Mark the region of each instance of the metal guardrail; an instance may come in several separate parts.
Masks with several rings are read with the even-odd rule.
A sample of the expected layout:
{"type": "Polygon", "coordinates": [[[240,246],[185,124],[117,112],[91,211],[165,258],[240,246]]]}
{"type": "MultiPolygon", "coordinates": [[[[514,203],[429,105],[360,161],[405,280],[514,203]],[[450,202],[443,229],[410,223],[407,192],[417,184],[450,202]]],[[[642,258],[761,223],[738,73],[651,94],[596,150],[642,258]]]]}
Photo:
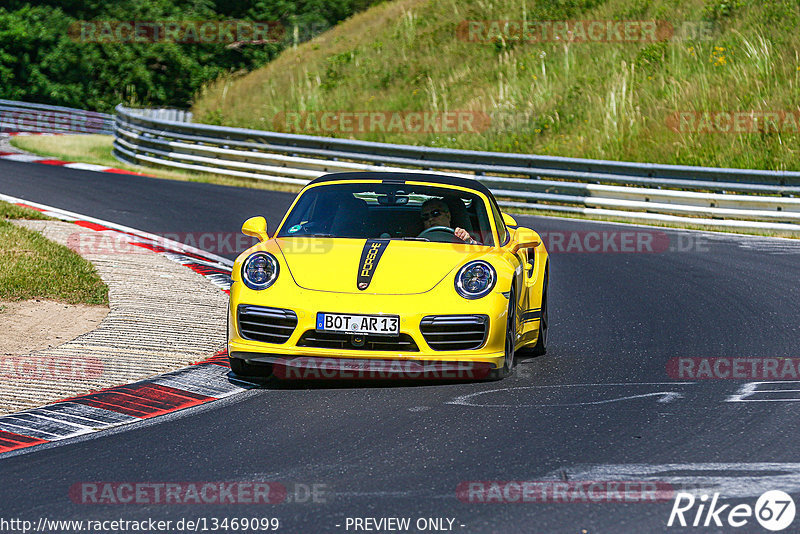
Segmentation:
{"type": "Polygon", "coordinates": [[[774,230],[800,234],[800,182],[800,172],[712,168],[457,150],[279,133],[181,122],[150,117],[141,111],[118,106],[114,129],[114,153],[119,159],[131,163],[160,166],[301,185],[316,177],[329,172],[362,171],[441,172],[478,179],[489,187],[503,206],[626,218],[635,220],[692,223],[721,227],[774,230]]]}
{"type": "Polygon", "coordinates": [[[193,119],[193,113],[189,111],[167,108],[146,108],[144,109],[128,109],[127,111],[138,116],[159,120],[167,121],[191,123],[193,119]]]}
{"type": "Polygon", "coordinates": [[[114,116],[108,114],[63,107],[4,100],[0,100],[0,131],[15,132],[50,133],[82,133],[105,134],[109,135],[113,133],[114,116]]]}

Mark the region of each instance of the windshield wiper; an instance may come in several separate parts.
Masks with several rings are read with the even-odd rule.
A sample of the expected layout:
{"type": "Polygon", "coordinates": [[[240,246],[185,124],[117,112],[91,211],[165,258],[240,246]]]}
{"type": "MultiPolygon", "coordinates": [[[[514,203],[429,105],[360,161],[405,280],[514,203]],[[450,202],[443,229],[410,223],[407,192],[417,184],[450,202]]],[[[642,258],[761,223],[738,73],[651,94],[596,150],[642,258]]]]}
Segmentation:
{"type": "Polygon", "coordinates": [[[332,234],[324,233],[312,233],[304,234],[297,233],[295,234],[284,234],[277,237],[284,238],[299,238],[316,237],[329,238],[336,237],[332,234]]]}
{"type": "Polygon", "coordinates": [[[429,242],[430,240],[426,238],[418,237],[404,237],[400,238],[394,238],[396,239],[400,239],[406,241],[418,241],[429,242]]]}

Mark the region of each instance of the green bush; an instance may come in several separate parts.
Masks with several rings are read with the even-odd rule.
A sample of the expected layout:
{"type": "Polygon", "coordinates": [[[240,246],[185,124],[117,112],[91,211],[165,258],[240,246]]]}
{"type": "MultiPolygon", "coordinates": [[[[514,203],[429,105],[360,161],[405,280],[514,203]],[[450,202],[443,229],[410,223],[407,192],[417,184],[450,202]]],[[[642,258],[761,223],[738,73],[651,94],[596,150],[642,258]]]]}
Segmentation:
{"type": "Polygon", "coordinates": [[[34,2],[6,0],[0,11],[0,98],[59,105],[109,112],[119,103],[186,108],[191,105],[195,93],[206,83],[223,75],[249,71],[268,62],[288,45],[310,38],[371,4],[376,0],[310,0],[294,2],[283,0],[149,0],[145,2],[126,0],[111,2],[96,0],[47,0],[34,2]],[[193,21],[235,19],[278,22],[286,29],[280,42],[252,44],[230,47],[225,44],[143,43],[106,43],[80,42],[79,37],[70,35],[70,28],[79,21],[193,21]]]}

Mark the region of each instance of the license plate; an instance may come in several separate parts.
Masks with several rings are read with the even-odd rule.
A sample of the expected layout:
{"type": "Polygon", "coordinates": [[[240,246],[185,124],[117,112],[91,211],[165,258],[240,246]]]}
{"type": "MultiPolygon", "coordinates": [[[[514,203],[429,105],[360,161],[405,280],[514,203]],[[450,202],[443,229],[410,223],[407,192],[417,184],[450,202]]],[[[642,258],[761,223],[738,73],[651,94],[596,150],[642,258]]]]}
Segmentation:
{"type": "Polygon", "coordinates": [[[393,315],[372,315],[322,313],[321,312],[317,314],[316,330],[323,331],[344,332],[358,334],[370,334],[396,336],[399,335],[399,316],[393,315]]]}

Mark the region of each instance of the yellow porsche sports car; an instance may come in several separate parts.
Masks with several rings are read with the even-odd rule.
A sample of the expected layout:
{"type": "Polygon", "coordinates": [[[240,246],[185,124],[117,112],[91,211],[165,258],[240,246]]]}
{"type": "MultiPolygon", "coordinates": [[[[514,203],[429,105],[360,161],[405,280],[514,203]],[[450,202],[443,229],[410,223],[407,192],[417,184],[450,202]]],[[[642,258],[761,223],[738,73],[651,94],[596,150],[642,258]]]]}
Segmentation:
{"type": "Polygon", "coordinates": [[[491,192],[477,180],[429,174],[360,172],[325,175],[312,181],[301,191],[270,238],[264,217],[248,218],[241,231],[260,240],[237,258],[233,267],[228,314],[228,352],[233,373],[240,375],[274,374],[282,378],[390,378],[394,376],[446,378],[504,378],[513,369],[515,352],[524,349],[535,355],[545,353],[547,340],[548,254],[536,231],[518,226],[511,216],[501,213],[491,192]]]}

